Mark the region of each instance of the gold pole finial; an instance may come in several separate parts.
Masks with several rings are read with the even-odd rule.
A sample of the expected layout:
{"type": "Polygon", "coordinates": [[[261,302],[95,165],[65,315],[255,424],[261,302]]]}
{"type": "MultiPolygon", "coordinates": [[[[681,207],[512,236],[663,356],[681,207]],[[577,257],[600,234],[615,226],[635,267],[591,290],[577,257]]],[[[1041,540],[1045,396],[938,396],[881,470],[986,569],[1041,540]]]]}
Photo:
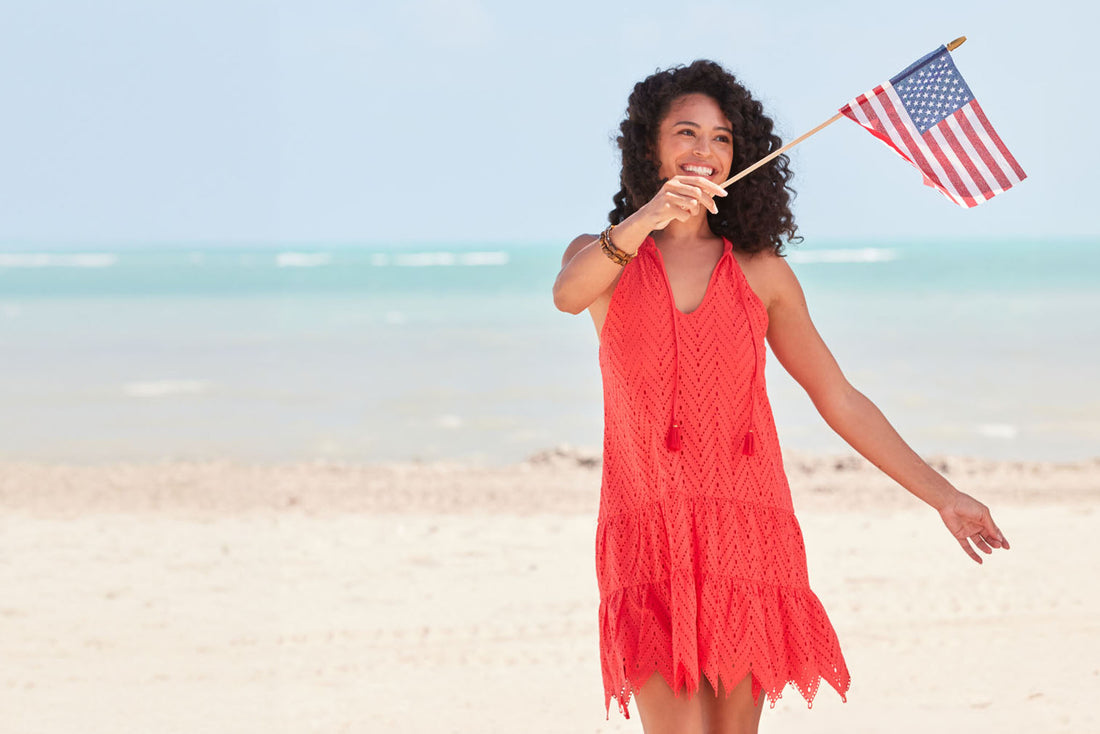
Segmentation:
{"type": "Polygon", "coordinates": [[[960,36],[954,40],[949,43],[946,47],[948,51],[952,51],[960,46],[967,40],[966,36],[960,36]]]}

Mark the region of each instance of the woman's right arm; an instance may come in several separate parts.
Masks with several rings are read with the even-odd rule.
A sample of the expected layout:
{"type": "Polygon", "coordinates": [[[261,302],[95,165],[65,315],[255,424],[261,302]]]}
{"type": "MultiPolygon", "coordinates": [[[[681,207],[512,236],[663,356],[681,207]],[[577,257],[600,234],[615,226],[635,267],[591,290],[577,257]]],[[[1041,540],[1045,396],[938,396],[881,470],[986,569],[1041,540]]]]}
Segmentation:
{"type": "MultiPolygon", "coordinates": [[[[602,251],[598,236],[586,234],[574,239],[567,248],[563,256],[561,269],[553,287],[554,304],[559,310],[576,314],[586,309],[601,296],[609,291],[622,270],[622,266],[615,263],[602,251]]],[[[634,255],[652,230],[652,226],[641,222],[637,212],[614,228],[611,237],[614,247],[634,255]]]]}
{"type": "MultiPolygon", "coordinates": [[[[700,213],[703,208],[716,213],[717,209],[712,197],[726,195],[725,191],[709,180],[694,176],[675,176],[664,183],[654,198],[615,227],[611,235],[612,242],[616,248],[634,255],[650,233],[665,227],[674,220],[684,221],[700,213]]],[[[553,288],[554,304],[560,310],[576,314],[588,308],[603,295],[608,296],[622,268],[603,253],[597,236],[581,235],[571,242],[563,257],[562,266],[553,288]]]]}

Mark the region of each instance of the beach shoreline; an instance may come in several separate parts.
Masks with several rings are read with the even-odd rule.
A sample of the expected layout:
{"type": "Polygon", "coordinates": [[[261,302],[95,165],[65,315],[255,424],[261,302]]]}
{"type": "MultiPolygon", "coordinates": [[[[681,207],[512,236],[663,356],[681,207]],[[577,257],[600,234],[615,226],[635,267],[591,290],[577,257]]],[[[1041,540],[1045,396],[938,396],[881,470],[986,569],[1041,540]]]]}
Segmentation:
{"type": "MultiPolygon", "coordinates": [[[[215,514],[259,510],[315,513],[568,514],[594,514],[598,509],[601,457],[593,450],[561,446],[534,453],[524,461],[503,465],[456,461],[397,461],[369,463],[327,460],[258,463],[221,459],[74,463],[0,460],[0,504],[3,509],[69,517],[86,512],[192,511],[215,514]],[[524,491],[525,484],[538,486],[538,492],[524,491]]],[[[1100,502],[1100,457],[1078,461],[1014,461],[933,454],[924,460],[960,488],[994,507],[1004,502],[1028,504],[1071,504],[1100,502]]],[[[797,510],[905,509],[925,506],[859,455],[784,451],[784,465],[797,510]]]]}

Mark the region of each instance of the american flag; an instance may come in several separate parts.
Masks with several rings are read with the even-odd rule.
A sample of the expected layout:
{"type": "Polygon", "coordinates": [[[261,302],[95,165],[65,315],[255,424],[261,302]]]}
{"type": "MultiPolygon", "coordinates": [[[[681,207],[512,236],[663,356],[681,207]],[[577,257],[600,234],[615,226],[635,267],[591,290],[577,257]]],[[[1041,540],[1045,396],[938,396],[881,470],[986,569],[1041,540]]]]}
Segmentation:
{"type": "Polygon", "coordinates": [[[840,109],[841,113],[854,120],[892,148],[922,172],[925,184],[934,187],[960,206],[973,207],[1008,189],[1027,176],[995,131],[956,67],[946,47],[941,46],[886,82],[859,96],[840,109]]]}

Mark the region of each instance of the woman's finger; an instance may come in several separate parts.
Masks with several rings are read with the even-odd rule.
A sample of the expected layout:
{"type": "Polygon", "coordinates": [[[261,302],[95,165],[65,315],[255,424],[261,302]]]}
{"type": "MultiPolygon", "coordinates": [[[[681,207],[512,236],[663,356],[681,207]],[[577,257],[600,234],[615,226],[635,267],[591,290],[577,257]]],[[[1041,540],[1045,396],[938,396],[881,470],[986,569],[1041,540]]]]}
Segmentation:
{"type": "Polygon", "coordinates": [[[703,182],[703,185],[712,196],[716,196],[723,197],[728,196],[728,191],[716,183],[707,179],[700,177],[703,182]]]}
{"type": "Polygon", "coordinates": [[[992,554],[993,550],[985,538],[980,534],[978,534],[971,538],[971,539],[978,549],[987,554],[992,554]]]}
{"type": "Polygon", "coordinates": [[[706,192],[708,196],[714,197],[715,196],[724,197],[728,195],[728,191],[709,179],[701,176],[678,176],[670,180],[678,180],[698,187],[706,192]]]}
{"type": "Polygon", "coordinates": [[[700,185],[685,182],[674,179],[670,179],[666,184],[670,192],[674,191],[680,195],[696,200],[714,214],[718,213],[717,206],[713,199],[714,194],[710,191],[704,189],[705,184],[714,189],[722,190],[710,181],[701,177],[693,177],[700,185]]]}
{"type": "Polygon", "coordinates": [[[694,216],[698,214],[701,206],[698,201],[693,199],[688,202],[684,207],[684,211],[688,212],[689,218],[694,216]]]}
{"type": "Polygon", "coordinates": [[[994,531],[987,531],[982,532],[983,537],[990,546],[994,548],[1002,548],[1007,549],[1007,545],[1003,542],[1001,537],[994,531]]]}
{"type": "Polygon", "coordinates": [[[982,559],[970,545],[966,537],[959,539],[958,540],[964,551],[975,561],[980,564],[983,563],[982,559]]]}
{"type": "Polygon", "coordinates": [[[983,532],[984,537],[992,544],[996,541],[996,546],[1008,550],[1010,547],[1007,539],[996,524],[992,520],[991,516],[987,513],[983,523],[985,529],[983,532]]]}
{"type": "Polygon", "coordinates": [[[681,211],[686,212],[691,216],[697,213],[700,203],[697,199],[688,196],[684,196],[673,193],[668,193],[666,202],[674,212],[677,208],[681,211]]]}
{"type": "Polygon", "coordinates": [[[667,185],[669,192],[680,196],[698,201],[704,204],[712,198],[699,187],[680,181],[670,180],[667,185]]]}
{"type": "Polygon", "coordinates": [[[660,204],[659,212],[661,227],[662,228],[672,221],[679,221],[682,215],[683,209],[678,202],[667,196],[660,204]]]}

